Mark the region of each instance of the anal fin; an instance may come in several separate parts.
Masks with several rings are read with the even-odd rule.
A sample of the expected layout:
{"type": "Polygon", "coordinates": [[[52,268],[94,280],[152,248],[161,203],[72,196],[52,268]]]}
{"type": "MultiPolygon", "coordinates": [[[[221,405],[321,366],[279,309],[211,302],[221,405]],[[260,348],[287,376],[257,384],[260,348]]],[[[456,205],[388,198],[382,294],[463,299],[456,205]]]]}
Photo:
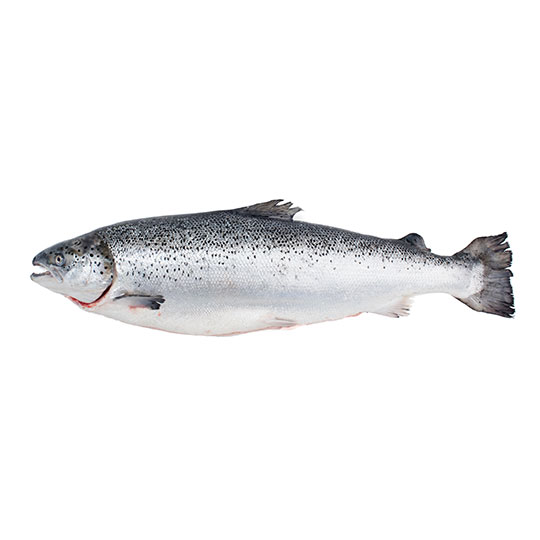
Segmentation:
{"type": "Polygon", "coordinates": [[[382,315],[395,318],[407,316],[410,314],[410,309],[412,302],[411,297],[401,297],[394,300],[372,312],[382,315]]]}
{"type": "Polygon", "coordinates": [[[114,302],[125,302],[129,307],[131,309],[141,308],[155,310],[159,310],[161,306],[165,301],[164,297],[160,295],[149,295],[133,294],[125,293],[118,296],[113,299],[114,302]]]}

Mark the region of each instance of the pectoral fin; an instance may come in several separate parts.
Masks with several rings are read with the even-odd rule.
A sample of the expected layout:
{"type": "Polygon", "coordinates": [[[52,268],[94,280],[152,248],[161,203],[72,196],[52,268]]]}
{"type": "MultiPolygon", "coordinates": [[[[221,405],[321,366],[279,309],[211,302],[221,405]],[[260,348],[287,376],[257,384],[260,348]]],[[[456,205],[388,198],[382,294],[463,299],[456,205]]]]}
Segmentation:
{"type": "Polygon", "coordinates": [[[143,308],[154,310],[159,310],[161,306],[165,301],[164,297],[160,295],[147,295],[133,294],[125,293],[118,296],[113,299],[114,302],[124,302],[128,305],[130,309],[143,308]]]}

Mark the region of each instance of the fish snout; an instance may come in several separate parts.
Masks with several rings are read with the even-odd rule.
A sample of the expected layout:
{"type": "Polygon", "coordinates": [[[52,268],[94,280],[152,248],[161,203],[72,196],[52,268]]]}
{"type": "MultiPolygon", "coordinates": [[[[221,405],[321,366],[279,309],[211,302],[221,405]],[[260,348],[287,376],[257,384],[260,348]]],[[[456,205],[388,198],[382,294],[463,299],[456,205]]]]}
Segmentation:
{"type": "Polygon", "coordinates": [[[32,260],[32,265],[35,266],[42,266],[44,263],[43,257],[43,253],[38,253],[32,260]]]}
{"type": "Polygon", "coordinates": [[[46,251],[42,251],[35,256],[32,260],[32,265],[44,271],[39,272],[35,272],[31,274],[30,278],[34,281],[42,278],[46,276],[50,277],[54,277],[57,281],[61,282],[61,277],[58,272],[54,271],[50,264],[49,257],[46,251]]]}

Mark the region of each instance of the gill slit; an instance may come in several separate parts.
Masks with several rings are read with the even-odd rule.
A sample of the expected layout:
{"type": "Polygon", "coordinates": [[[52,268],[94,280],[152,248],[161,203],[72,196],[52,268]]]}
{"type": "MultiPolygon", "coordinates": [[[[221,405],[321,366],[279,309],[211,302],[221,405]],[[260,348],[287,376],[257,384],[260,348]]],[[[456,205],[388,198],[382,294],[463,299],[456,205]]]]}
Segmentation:
{"type": "Polygon", "coordinates": [[[113,280],[100,296],[95,300],[89,303],[83,302],[71,296],[67,296],[68,299],[72,301],[79,306],[83,308],[90,308],[94,307],[104,299],[104,298],[110,290],[113,284],[114,280],[113,280]]]}

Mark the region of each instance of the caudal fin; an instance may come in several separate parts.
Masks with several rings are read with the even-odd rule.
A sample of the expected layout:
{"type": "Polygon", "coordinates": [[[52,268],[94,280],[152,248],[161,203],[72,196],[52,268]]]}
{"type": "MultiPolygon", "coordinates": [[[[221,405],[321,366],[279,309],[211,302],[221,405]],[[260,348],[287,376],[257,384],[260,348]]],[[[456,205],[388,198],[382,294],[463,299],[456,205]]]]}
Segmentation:
{"type": "Polygon", "coordinates": [[[512,317],[515,311],[513,292],[510,280],[512,273],[509,269],[512,261],[512,254],[506,241],[507,232],[496,236],[480,237],[475,239],[463,250],[455,254],[455,256],[467,256],[480,261],[483,265],[483,286],[480,291],[466,298],[457,298],[474,310],[498,315],[504,317],[512,317]]]}

